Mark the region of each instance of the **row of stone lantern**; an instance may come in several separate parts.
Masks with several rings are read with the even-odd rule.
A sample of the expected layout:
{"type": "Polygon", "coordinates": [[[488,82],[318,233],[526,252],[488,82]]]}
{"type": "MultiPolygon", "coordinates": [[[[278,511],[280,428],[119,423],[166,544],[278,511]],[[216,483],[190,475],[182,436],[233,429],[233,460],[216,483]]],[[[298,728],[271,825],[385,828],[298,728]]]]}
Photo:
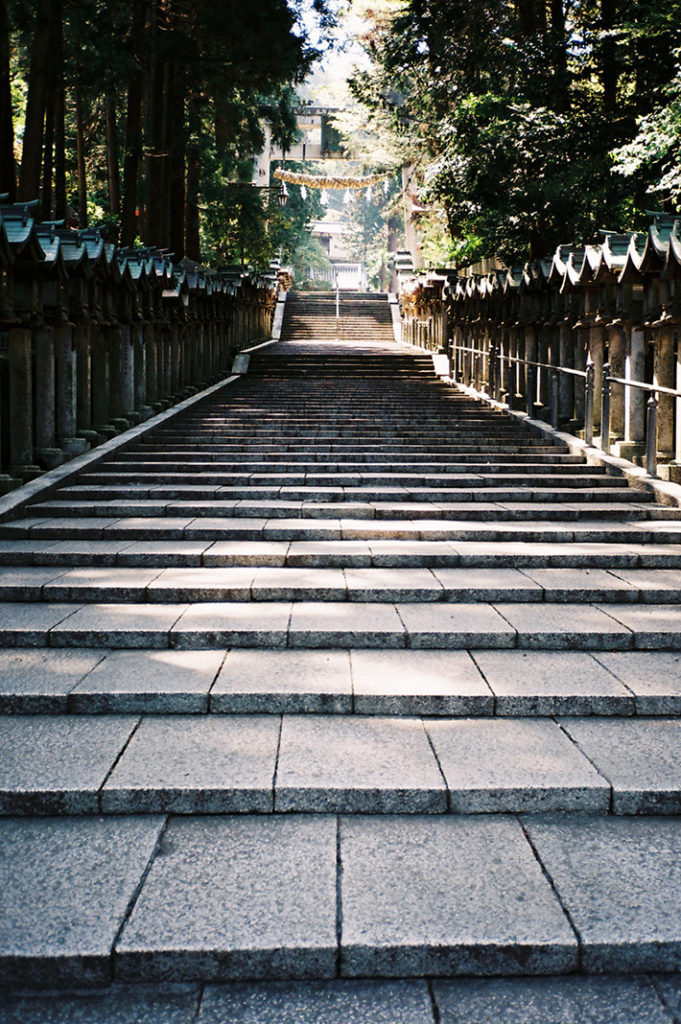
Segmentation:
{"type": "Polygon", "coordinates": [[[158,412],[228,374],[235,351],[270,336],[280,274],[275,266],[265,275],[233,267],[214,272],[186,260],[174,265],[170,253],[157,249],[119,249],[105,241],[98,230],[73,231],[60,224],[36,221],[36,204],[10,204],[0,199],[0,493],[57,465],[158,412]]]}
{"type": "Polygon", "coordinates": [[[463,383],[574,433],[599,435],[601,447],[640,463],[653,455],[660,476],[681,481],[681,357],[679,330],[681,310],[681,226],[677,217],[651,213],[647,232],[622,235],[603,231],[601,243],[585,246],[559,246],[551,260],[463,275],[446,268],[418,273],[401,253],[399,271],[403,340],[426,348],[449,352],[452,374],[463,383]],[[609,430],[603,430],[601,421],[604,393],[609,430]],[[655,406],[654,437],[649,426],[649,407],[655,406]],[[592,402],[593,420],[585,423],[592,402]]]}

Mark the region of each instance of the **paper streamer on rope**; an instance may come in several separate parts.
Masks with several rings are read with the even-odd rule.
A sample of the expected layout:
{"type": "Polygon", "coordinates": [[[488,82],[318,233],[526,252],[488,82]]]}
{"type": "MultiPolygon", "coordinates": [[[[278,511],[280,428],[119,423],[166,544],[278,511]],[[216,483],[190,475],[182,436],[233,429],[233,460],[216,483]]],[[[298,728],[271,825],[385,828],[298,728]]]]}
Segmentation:
{"type": "Polygon", "coordinates": [[[324,177],[278,168],[274,172],[274,177],[285,182],[304,186],[311,188],[326,190],[364,189],[382,181],[387,185],[387,179],[391,172],[358,177],[324,177]]]}

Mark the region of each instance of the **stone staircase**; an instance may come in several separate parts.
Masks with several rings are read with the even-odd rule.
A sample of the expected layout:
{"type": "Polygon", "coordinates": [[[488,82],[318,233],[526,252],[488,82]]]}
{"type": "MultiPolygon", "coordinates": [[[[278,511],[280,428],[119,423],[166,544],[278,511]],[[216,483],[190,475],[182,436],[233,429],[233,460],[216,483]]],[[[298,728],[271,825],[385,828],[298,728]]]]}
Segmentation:
{"type": "Polygon", "coordinates": [[[566,1024],[667,1024],[681,1020],[681,578],[681,508],[657,505],[653,497],[437,380],[429,358],[365,327],[364,340],[304,337],[253,350],[248,372],[0,525],[0,892],[0,1024],[269,1024],[566,1024]]]}
{"type": "Polygon", "coordinates": [[[378,344],[393,341],[393,331],[391,313],[385,294],[340,291],[337,319],[336,292],[290,292],[287,298],[280,340],[299,343],[308,339],[333,341],[340,338],[348,342],[358,341],[361,345],[369,339],[378,344]]]}

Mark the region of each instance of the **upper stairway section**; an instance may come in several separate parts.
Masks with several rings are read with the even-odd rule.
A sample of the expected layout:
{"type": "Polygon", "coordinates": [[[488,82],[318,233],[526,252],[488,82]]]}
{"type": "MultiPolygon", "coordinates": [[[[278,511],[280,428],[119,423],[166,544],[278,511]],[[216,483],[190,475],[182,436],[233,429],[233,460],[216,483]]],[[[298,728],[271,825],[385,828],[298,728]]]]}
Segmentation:
{"type": "Polygon", "coordinates": [[[377,344],[394,340],[390,307],[385,293],[341,291],[337,317],[336,293],[297,292],[288,294],[282,327],[281,340],[338,340],[372,342],[377,344]]]}

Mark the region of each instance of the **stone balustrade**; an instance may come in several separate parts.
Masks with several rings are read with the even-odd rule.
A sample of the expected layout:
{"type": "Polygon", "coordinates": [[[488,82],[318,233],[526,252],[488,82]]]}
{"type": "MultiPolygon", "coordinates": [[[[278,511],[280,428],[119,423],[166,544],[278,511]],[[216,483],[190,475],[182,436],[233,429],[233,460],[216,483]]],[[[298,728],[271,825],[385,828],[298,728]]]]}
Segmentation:
{"type": "Polygon", "coordinates": [[[275,268],[263,275],[231,266],[216,272],[185,260],[175,265],[169,253],[156,249],[119,249],[105,241],[98,230],[73,231],[58,223],[41,223],[36,220],[36,204],[13,205],[0,201],[0,494],[166,408],[229,373],[234,352],[270,336],[280,275],[275,268]]]}
{"type": "MultiPolygon", "coordinates": [[[[452,377],[515,408],[526,408],[536,417],[556,421],[560,428],[583,436],[585,421],[585,380],[587,366],[593,366],[593,432],[600,433],[604,366],[610,377],[678,391],[681,387],[681,347],[678,340],[681,311],[681,224],[674,216],[653,213],[647,232],[622,235],[603,232],[603,241],[593,246],[559,246],[552,260],[464,275],[449,269],[414,271],[402,256],[398,268],[403,340],[431,350],[449,353],[452,377]]],[[[600,442],[615,454],[642,463],[646,457],[647,429],[646,405],[652,392],[658,402],[654,443],[658,476],[681,482],[681,390],[677,396],[612,382],[609,391],[609,437],[600,442]]]]}

